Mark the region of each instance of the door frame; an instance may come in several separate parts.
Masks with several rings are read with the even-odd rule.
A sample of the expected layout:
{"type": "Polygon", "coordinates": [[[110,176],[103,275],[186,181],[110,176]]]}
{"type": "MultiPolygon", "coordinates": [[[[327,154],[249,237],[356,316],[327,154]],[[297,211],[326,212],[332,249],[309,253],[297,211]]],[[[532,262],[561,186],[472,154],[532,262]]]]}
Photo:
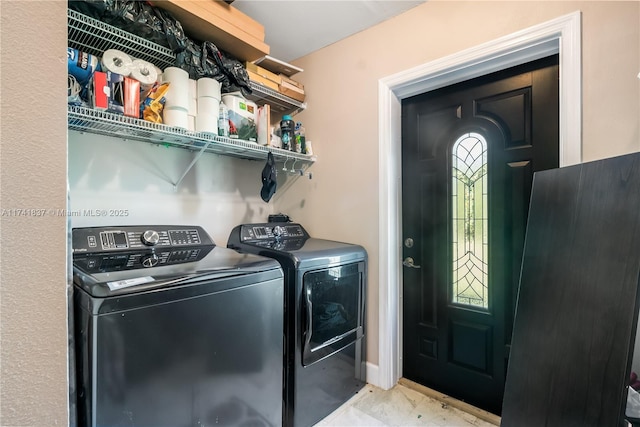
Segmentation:
{"type": "Polygon", "coordinates": [[[378,367],[369,366],[367,377],[370,382],[384,389],[391,389],[402,376],[402,267],[400,262],[402,253],[401,170],[401,100],[406,98],[477,77],[554,54],[559,54],[560,81],[559,104],[559,158],[561,167],[577,164],[582,162],[582,139],[581,12],[577,11],[449,56],[429,62],[381,79],[378,84],[378,102],[379,208],[379,332],[378,367]]]}

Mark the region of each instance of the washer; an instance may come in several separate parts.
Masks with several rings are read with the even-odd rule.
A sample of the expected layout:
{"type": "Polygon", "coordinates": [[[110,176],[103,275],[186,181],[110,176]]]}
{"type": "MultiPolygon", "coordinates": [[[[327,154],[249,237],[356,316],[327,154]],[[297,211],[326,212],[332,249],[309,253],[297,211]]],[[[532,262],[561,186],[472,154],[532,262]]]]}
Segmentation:
{"type": "Polygon", "coordinates": [[[285,346],[284,368],[285,372],[284,398],[285,406],[284,425],[299,427],[313,425],[328,415],[359,391],[366,383],[365,298],[367,279],[367,254],[364,248],[358,245],[312,238],[300,224],[288,223],[261,223],[239,225],[233,229],[229,237],[227,246],[242,253],[256,254],[278,260],[284,272],[285,290],[284,316],[285,346]]]}
{"type": "Polygon", "coordinates": [[[78,425],[83,426],[127,426],[160,427],[231,425],[276,426],[282,425],[283,273],[278,263],[272,259],[236,252],[216,245],[201,227],[159,225],[80,228],[72,230],[74,290],[74,334],[76,391],[78,425]]]}

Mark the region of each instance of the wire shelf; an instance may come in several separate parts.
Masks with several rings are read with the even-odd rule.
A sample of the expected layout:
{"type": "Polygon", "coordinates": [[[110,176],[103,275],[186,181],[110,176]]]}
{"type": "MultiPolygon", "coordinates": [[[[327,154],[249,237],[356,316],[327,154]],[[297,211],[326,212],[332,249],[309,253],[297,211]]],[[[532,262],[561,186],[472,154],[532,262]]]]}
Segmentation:
{"type": "Polygon", "coordinates": [[[272,111],[276,111],[283,114],[289,112],[293,115],[305,109],[306,108],[306,104],[286,96],[270,88],[250,80],[250,86],[253,92],[248,98],[253,101],[259,104],[267,103],[267,104],[271,105],[272,111]]]}
{"type": "MultiPolygon", "coordinates": [[[[175,54],[167,48],[103,22],[87,16],[72,9],[68,9],[68,46],[101,58],[105,50],[116,48],[137,59],[141,59],[151,63],[163,70],[168,67],[175,66],[175,54]]],[[[261,105],[267,103],[271,105],[273,111],[283,114],[288,113],[293,115],[305,109],[306,104],[286,96],[272,89],[258,83],[250,81],[252,92],[247,98],[261,105]]]]}
{"type": "Polygon", "coordinates": [[[257,160],[266,160],[267,152],[272,152],[277,162],[284,162],[294,159],[307,165],[315,162],[316,157],[272,147],[259,145],[254,142],[217,136],[196,132],[191,132],[183,129],[133,118],[100,110],[70,105],[68,109],[68,129],[77,131],[141,141],[159,145],[177,147],[197,151],[201,151],[244,159],[257,160]]]}
{"type": "Polygon", "coordinates": [[[137,59],[141,59],[151,63],[163,69],[175,65],[175,54],[167,48],[93,18],[89,17],[71,9],[68,9],[68,46],[101,58],[105,50],[116,48],[137,59]]]}
{"type": "MultiPolygon", "coordinates": [[[[69,130],[139,141],[153,144],[190,150],[198,153],[175,184],[175,189],[204,152],[244,159],[265,161],[269,152],[273,154],[275,161],[291,168],[283,175],[304,175],[307,168],[316,161],[316,157],[272,147],[262,146],[253,142],[188,131],[184,129],[159,124],[91,108],[68,105],[68,126],[69,130]]],[[[108,49],[116,48],[135,58],[147,61],[162,69],[175,65],[175,55],[170,49],[68,8],[68,46],[99,57],[108,49]]],[[[299,102],[262,85],[251,82],[252,94],[249,98],[259,104],[269,103],[275,112],[294,114],[306,108],[306,104],[299,102]]],[[[291,184],[292,179],[286,179],[284,188],[291,184]]]]}

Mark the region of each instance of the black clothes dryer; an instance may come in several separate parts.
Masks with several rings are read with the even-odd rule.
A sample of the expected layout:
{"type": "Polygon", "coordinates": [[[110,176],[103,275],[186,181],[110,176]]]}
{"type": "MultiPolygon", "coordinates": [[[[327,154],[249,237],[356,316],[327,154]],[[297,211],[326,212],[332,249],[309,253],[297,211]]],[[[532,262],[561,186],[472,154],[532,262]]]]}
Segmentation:
{"type": "Polygon", "coordinates": [[[200,226],[121,226],[72,229],[73,260],[75,376],[78,425],[84,427],[138,426],[143,427],[186,427],[226,425],[280,426],[282,421],[283,275],[282,269],[274,260],[217,247],[200,226]]]}
{"type": "Polygon", "coordinates": [[[312,238],[300,224],[288,223],[241,224],[233,229],[228,240],[228,247],[243,253],[257,254],[278,260],[284,272],[285,290],[284,312],[285,346],[284,368],[285,372],[284,398],[285,406],[284,425],[300,427],[313,425],[328,415],[360,390],[366,382],[365,299],[367,280],[367,254],[364,248],[358,245],[312,238]]]}

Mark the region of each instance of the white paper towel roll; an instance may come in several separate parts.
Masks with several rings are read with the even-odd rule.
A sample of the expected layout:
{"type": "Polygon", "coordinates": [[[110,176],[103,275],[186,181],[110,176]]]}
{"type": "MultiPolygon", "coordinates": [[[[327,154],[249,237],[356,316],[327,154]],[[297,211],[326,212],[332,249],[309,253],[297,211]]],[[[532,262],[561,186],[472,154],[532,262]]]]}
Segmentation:
{"type": "Polygon", "coordinates": [[[196,124],[196,117],[192,115],[188,115],[188,130],[192,132],[195,132],[196,127],[195,122],[196,124]]]}
{"type": "Polygon", "coordinates": [[[197,114],[206,114],[213,115],[217,117],[219,113],[220,102],[218,99],[207,97],[201,97],[197,99],[197,114]]]}
{"type": "Polygon", "coordinates": [[[131,72],[133,61],[129,55],[117,49],[109,49],[104,52],[101,59],[102,71],[108,71],[122,75],[129,76],[131,72]]]}
{"type": "Polygon", "coordinates": [[[165,125],[187,129],[189,124],[188,115],[187,111],[179,108],[173,109],[166,109],[166,107],[163,111],[163,120],[165,125]]]}
{"type": "Polygon", "coordinates": [[[189,107],[189,81],[188,74],[186,71],[176,67],[167,67],[163,73],[163,83],[169,83],[169,88],[165,97],[165,107],[179,107],[187,111],[189,107]]]}
{"type": "Polygon", "coordinates": [[[221,99],[221,84],[216,79],[204,77],[197,80],[197,94],[198,98],[204,97],[208,97],[215,98],[219,100],[221,99]]]}
{"type": "Polygon", "coordinates": [[[190,98],[189,101],[189,106],[188,111],[189,115],[196,116],[198,111],[197,104],[197,99],[193,98],[190,98]]]}
{"type": "Polygon", "coordinates": [[[154,65],[153,65],[156,71],[158,77],[157,81],[159,84],[162,83],[162,69],[154,65]]]}
{"type": "Polygon", "coordinates": [[[208,133],[216,135],[218,134],[218,118],[217,114],[213,115],[214,114],[202,113],[199,112],[196,118],[196,132],[208,133]]]}
{"type": "Polygon", "coordinates": [[[197,82],[193,79],[189,79],[189,104],[188,109],[189,115],[193,116],[197,116],[197,82]]]}
{"type": "Polygon", "coordinates": [[[146,61],[139,59],[134,59],[132,63],[131,72],[130,76],[136,80],[140,81],[142,90],[146,90],[152,86],[157,82],[158,78],[156,69],[153,65],[146,61]]]}
{"type": "Polygon", "coordinates": [[[196,99],[197,97],[197,84],[196,80],[192,79],[189,79],[189,98],[192,99],[196,99]]]}

